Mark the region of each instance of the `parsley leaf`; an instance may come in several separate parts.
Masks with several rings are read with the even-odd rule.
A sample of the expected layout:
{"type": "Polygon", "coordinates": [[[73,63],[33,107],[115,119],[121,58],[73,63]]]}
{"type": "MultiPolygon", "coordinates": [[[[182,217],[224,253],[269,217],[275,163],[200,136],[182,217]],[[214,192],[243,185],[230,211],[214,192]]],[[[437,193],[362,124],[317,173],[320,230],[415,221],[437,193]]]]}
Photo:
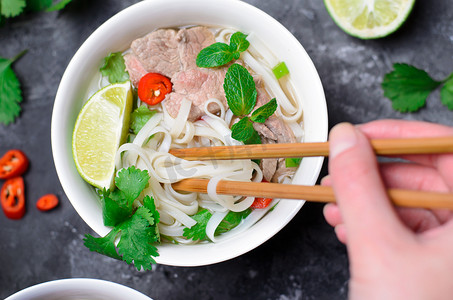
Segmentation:
{"type": "Polygon", "coordinates": [[[402,112],[412,112],[416,111],[425,105],[426,100],[431,91],[433,90],[441,84],[441,82],[433,80],[426,72],[409,65],[396,63],[393,66],[395,70],[385,75],[382,85],[384,92],[384,96],[388,98],[392,101],[392,105],[395,110],[402,112]]]}
{"type": "Polygon", "coordinates": [[[136,109],[132,112],[131,117],[130,127],[135,134],[139,134],[138,133],[149,120],[156,112],[157,111],[151,110],[145,105],[142,105],[136,109]]]}
{"type": "Polygon", "coordinates": [[[228,69],[224,81],[224,88],[225,94],[229,107],[236,116],[248,115],[256,105],[257,91],[253,78],[246,68],[238,64],[232,64],[228,69]]]}
{"type": "Polygon", "coordinates": [[[232,126],[231,128],[232,132],[231,137],[239,141],[243,141],[244,142],[250,139],[255,131],[253,124],[248,117],[245,117],[239,121],[232,126]]]}
{"type": "Polygon", "coordinates": [[[240,32],[236,32],[231,36],[230,41],[230,46],[224,43],[218,42],[211,45],[201,50],[197,56],[196,63],[198,67],[208,68],[213,67],[218,67],[224,65],[228,63],[234,59],[238,59],[240,57],[240,53],[244,51],[249,47],[249,43],[246,39],[247,35],[240,32]]]}
{"type": "Polygon", "coordinates": [[[441,90],[441,101],[444,105],[448,107],[449,110],[453,110],[453,72],[447,79],[445,82],[445,83],[441,90]]]}
{"type": "Polygon", "coordinates": [[[14,72],[11,67],[11,64],[15,61],[27,51],[22,51],[21,53],[11,60],[0,57],[0,123],[7,125],[15,121],[15,118],[18,117],[21,110],[19,103],[22,102],[22,97],[21,93],[20,84],[14,72]]]}
{"type": "Polygon", "coordinates": [[[6,17],[13,17],[17,16],[22,13],[26,5],[26,1],[24,0],[0,0],[0,14],[6,17]]]}
{"type": "Polygon", "coordinates": [[[150,178],[149,174],[146,170],[142,171],[138,169],[133,166],[129,167],[120,171],[115,179],[115,184],[118,188],[124,195],[129,202],[133,202],[140,194],[146,187],[150,178]]]}
{"type": "Polygon", "coordinates": [[[277,108],[277,103],[275,98],[274,98],[264,105],[260,107],[253,112],[251,116],[251,119],[253,122],[264,123],[266,120],[268,118],[274,113],[277,108]]]}
{"type": "MultiPolygon", "coordinates": [[[[199,240],[208,240],[206,233],[206,227],[208,222],[212,215],[207,209],[202,209],[196,214],[191,217],[198,223],[190,228],[184,228],[183,236],[194,241],[199,240]]],[[[236,227],[245,218],[251,213],[252,209],[248,209],[241,212],[236,212],[230,211],[221,222],[216,229],[215,234],[216,236],[220,234],[224,233],[236,227]]]]}
{"type": "Polygon", "coordinates": [[[103,76],[108,76],[109,83],[116,83],[125,81],[129,79],[129,75],[126,70],[125,62],[121,52],[114,52],[116,53],[111,53],[106,57],[104,59],[104,63],[100,70],[100,71],[103,76]]]}

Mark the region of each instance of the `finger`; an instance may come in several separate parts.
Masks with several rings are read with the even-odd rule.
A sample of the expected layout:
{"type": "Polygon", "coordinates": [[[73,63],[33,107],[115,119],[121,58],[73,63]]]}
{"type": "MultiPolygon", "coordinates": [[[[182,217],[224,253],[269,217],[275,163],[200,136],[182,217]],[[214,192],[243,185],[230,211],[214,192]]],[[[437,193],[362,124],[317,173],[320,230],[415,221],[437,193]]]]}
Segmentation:
{"type": "Polygon", "coordinates": [[[331,130],[330,139],[329,173],[332,179],[332,184],[335,194],[348,234],[348,242],[360,244],[365,240],[374,240],[378,239],[385,240],[404,230],[389,200],[378,170],[376,158],[367,138],[352,125],[343,123],[336,126],[331,130]],[[381,226],[384,219],[387,226],[381,226]]]}
{"type": "Polygon", "coordinates": [[[347,233],[346,228],[344,224],[340,224],[336,226],[335,227],[335,232],[338,239],[338,240],[344,244],[347,244],[347,233]]]}
{"type": "Polygon", "coordinates": [[[320,184],[324,186],[331,186],[332,182],[331,184],[331,179],[330,175],[326,175],[326,176],[322,178],[320,184]]]}
{"type": "Polygon", "coordinates": [[[333,227],[337,226],[339,224],[343,223],[339,207],[335,204],[333,203],[329,203],[324,206],[323,213],[327,223],[333,227]]]}
{"type": "MultiPolygon", "coordinates": [[[[364,124],[358,126],[363,133],[370,139],[389,138],[404,138],[427,137],[432,137],[453,136],[453,128],[443,125],[425,122],[397,120],[380,120],[364,124]]],[[[429,166],[435,167],[445,179],[452,191],[453,189],[453,172],[449,172],[453,167],[453,154],[442,154],[440,155],[406,155],[401,157],[405,159],[429,166]]]]}

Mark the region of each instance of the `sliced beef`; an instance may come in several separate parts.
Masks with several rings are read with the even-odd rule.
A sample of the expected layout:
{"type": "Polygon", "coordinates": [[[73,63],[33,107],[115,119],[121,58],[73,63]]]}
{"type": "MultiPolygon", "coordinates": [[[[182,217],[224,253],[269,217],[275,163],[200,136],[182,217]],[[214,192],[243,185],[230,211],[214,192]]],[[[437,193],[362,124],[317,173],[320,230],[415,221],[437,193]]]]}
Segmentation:
{"type": "Polygon", "coordinates": [[[129,54],[124,55],[125,65],[126,63],[126,69],[129,74],[131,80],[133,84],[133,85],[137,87],[139,82],[142,77],[148,73],[135,55],[131,53],[127,53],[129,54]]]}

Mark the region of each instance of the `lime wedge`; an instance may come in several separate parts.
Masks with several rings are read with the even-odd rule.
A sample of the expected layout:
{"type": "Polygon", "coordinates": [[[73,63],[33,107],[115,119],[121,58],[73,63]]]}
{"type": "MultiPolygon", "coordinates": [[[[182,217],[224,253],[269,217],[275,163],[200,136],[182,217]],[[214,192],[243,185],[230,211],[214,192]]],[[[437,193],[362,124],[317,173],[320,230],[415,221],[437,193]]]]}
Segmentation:
{"type": "Polygon", "coordinates": [[[77,118],[73,133],[72,148],[74,160],[78,171],[82,178],[93,186],[100,188],[112,188],[115,171],[115,158],[117,150],[124,141],[128,131],[133,99],[130,80],[125,82],[113,84],[106,87],[96,92],[87,102],[82,108],[77,118]]]}
{"type": "Polygon", "coordinates": [[[416,0],[324,0],[326,8],[329,13],[338,26],[350,35],[363,39],[370,39],[384,37],[396,31],[405,21],[409,15],[416,0]]]}

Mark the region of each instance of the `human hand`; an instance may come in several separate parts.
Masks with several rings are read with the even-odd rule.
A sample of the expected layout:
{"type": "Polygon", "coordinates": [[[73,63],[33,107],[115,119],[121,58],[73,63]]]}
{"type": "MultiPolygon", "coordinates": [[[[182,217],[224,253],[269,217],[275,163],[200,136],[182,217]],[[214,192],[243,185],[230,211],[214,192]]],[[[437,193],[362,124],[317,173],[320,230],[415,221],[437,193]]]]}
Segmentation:
{"type": "Polygon", "coordinates": [[[349,294],[351,299],[451,299],[453,295],[453,215],[451,211],[443,210],[432,211],[423,209],[394,208],[387,196],[385,188],[398,188],[445,192],[453,190],[453,154],[433,155],[417,155],[401,156],[414,163],[397,162],[378,164],[370,145],[368,139],[449,136],[453,136],[453,128],[429,123],[389,120],[373,122],[355,127],[349,124],[341,124],[332,129],[330,137],[330,146],[329,175],[321,184],[333,186],[338,204],[326,205],[324,212],[327,221],[334,227],[339,240],[347,244],[351,274],[349,294]]]}

